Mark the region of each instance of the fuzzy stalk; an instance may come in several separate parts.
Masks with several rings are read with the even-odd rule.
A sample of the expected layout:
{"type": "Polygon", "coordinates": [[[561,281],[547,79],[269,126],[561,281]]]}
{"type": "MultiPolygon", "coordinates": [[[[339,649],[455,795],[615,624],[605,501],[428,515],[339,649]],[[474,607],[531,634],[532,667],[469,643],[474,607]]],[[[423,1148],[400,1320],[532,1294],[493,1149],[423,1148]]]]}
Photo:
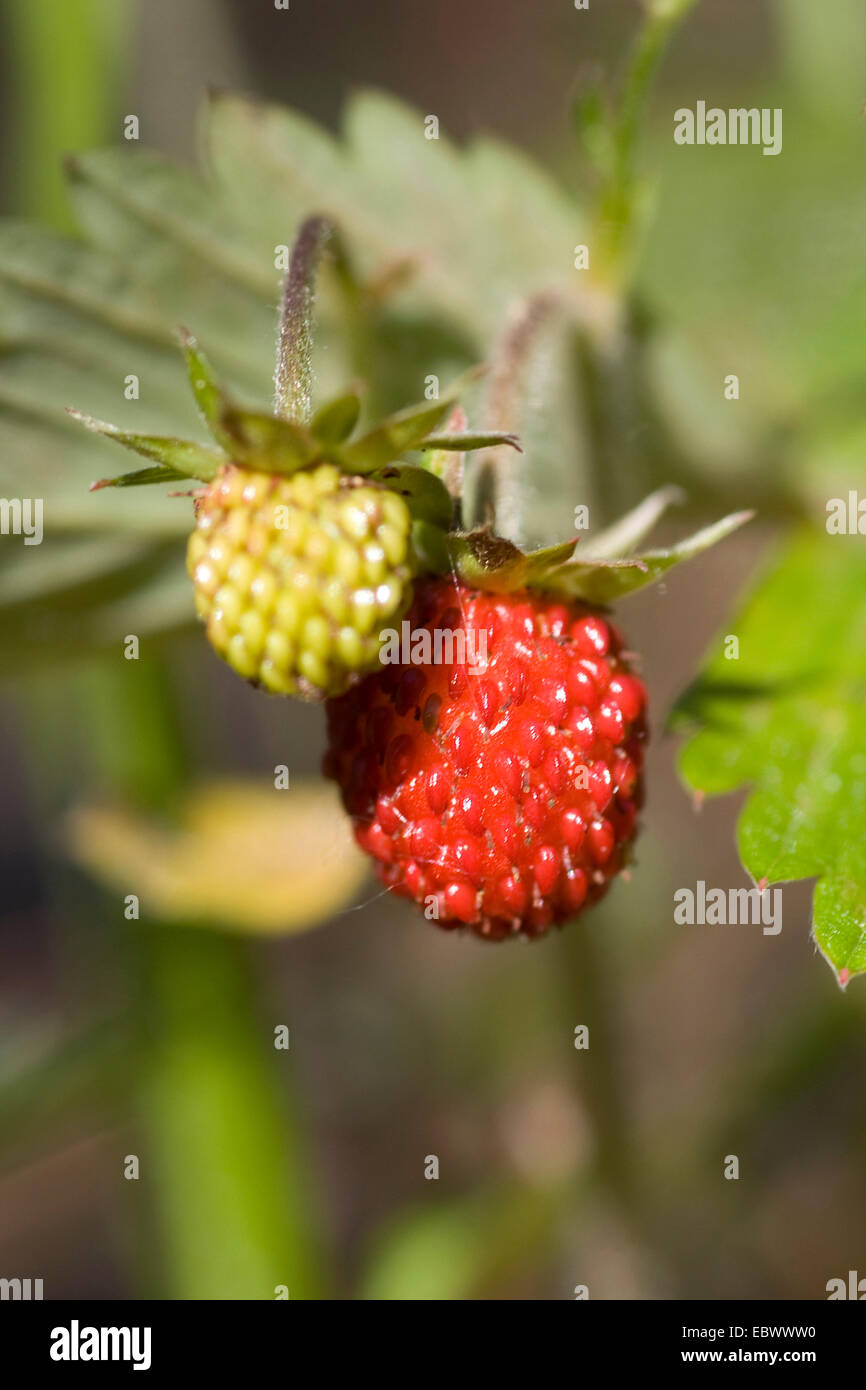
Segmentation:
{"type": "Polygon", "coordinates": [[[325,217],[312,216],[302,224],[292,248],[289,267],[285,277],[281,307],[275,376],[275,410],[278,415],[295,423],[306,424],[312,413],[312,325],[316,274],[322,253],[332,234],[332,225],[325,217]]]}
{"type": "MultiPolygon", "coordinates": [[[[540,293],[514,306],[493,362],[485,413],[486,428],[492,431],[515,432],[520,429],[520,415],[529,363],[541,333],[548,324],[559,301],[553,293],[540,293]]],[[[497,526],[501,533],[510,536],[518,533],[523,496],[522,474],[526,467],[508,446],[500,445],[479,453],[473,470],[472,525],[477,526],[497,526]]]]}

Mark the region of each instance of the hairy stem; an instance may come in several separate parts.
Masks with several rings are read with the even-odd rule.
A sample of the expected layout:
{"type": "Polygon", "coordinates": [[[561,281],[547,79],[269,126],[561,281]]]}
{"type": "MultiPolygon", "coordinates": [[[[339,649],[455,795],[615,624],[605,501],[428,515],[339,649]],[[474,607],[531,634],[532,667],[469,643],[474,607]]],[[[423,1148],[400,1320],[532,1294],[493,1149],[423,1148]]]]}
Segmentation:
{"type": "MultiPolygon", "coordinates": [[[[516,305],[511,315],[499,348],[494,357],[485,413],[486,428],[491,431],[519,432],[521,405],[525,395],[528,367],[540,333],[547,325],[560,300],[554,293],[540,293],[516,305]]],[[[521,467],[508,446],[501,445],[478,454],[474,478],[473,521],[475,526],[494,525],[497,519],[505,535],[513,533],[519,504],[510,494],[519,492],[519,487],[509,484],[515,469],[521,467]]]]}
{"type": "Polygon", "coordinates": [[[312,412],[312,317],[315,294],[315,279],[321,255],[333,231],[332,224],[324,217],[312,216],[302,224],[294,243],[283,289],[275,374],[275,409],[277,414],[293,422],[303,424],[309,420],[312,412]]]}

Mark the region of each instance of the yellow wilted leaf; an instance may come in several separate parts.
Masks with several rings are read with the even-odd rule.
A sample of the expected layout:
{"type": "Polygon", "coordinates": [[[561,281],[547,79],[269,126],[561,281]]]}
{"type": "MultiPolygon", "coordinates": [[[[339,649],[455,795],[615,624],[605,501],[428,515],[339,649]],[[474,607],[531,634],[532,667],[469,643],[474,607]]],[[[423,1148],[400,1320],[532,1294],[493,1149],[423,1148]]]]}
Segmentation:
{"type": "Polygon", "coordinates": [[[140,899],[142,916],[229,927],[250,932],[273,934],[307,929],[325,920],[352,900],[364,878],[366,861],[355,845],[334,789],[324,783],[307,782],[283,791],[262,789],[260,784],[239,780],[210,783],[190,791],[176,826],[169,827],[122,806],[78,807],[69,818],[67,839],[73,857],[103,883],[126,894],[135,893],[140,899]]]}

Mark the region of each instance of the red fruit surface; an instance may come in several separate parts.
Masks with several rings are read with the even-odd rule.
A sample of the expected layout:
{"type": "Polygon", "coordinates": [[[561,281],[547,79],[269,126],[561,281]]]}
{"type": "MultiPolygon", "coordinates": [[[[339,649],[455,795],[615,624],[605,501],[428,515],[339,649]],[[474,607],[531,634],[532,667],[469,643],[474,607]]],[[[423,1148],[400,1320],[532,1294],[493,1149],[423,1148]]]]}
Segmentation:
{"type": "Polygon", "coordinates": [[[411,898],[442,928],[468,927],[489,941],[520,934],[536,938],[599,899],[623,865],[635,833],[641,800],[646,691],[623,657],[621,636],[603,615],[582,605],[532,594],[496,594],[467,589],[449,580],[429,579],[419,583],[407,619],[413,634],[465,631],[469,662],[385,665],[346,694],[328,702],[329,747],[324,771],[338,782],[360,846],[375,859],[380,878],[394,893],[411,898]],[[481,633],[487,633],[486,658],[472,666],[472,653],[481,651],[481,633]]]}

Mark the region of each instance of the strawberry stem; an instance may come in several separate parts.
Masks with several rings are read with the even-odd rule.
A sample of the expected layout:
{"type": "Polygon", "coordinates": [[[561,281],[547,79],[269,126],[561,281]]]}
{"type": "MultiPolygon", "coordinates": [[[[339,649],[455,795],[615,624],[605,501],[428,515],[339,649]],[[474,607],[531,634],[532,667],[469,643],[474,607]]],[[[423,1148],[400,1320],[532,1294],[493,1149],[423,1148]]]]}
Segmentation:
{"type": "MultiPolygon", "coordinates": [[[[539,334],[546,326],[558,303],[558,297],[550,292],[542,292],[521,302],[512,314],[493,362],[485,419],[487,432],[510,433],[519,427],[528,367],[536,347],[539,334]]],[[[504,441],[480,454],[475,477],[473,516],[475,526],[495,526],[497,510],[507,514],[499,518],[506,531],[517,524],[519,501],[509,495],[521,490],[513,484],[514,467],[513,446],[504,441]]]]}
{"type": "Polygon", "coordinates": [[[292,248],[289,267],[284,281],[275,373],[275,410],[278,415],[294,423],[307,424],[312,414],[312,315],[315,293],[316,274],[321,255],[334,230],[332,224],[323,216],[313,216],[304,221],[299,230],[292,248]]]}

